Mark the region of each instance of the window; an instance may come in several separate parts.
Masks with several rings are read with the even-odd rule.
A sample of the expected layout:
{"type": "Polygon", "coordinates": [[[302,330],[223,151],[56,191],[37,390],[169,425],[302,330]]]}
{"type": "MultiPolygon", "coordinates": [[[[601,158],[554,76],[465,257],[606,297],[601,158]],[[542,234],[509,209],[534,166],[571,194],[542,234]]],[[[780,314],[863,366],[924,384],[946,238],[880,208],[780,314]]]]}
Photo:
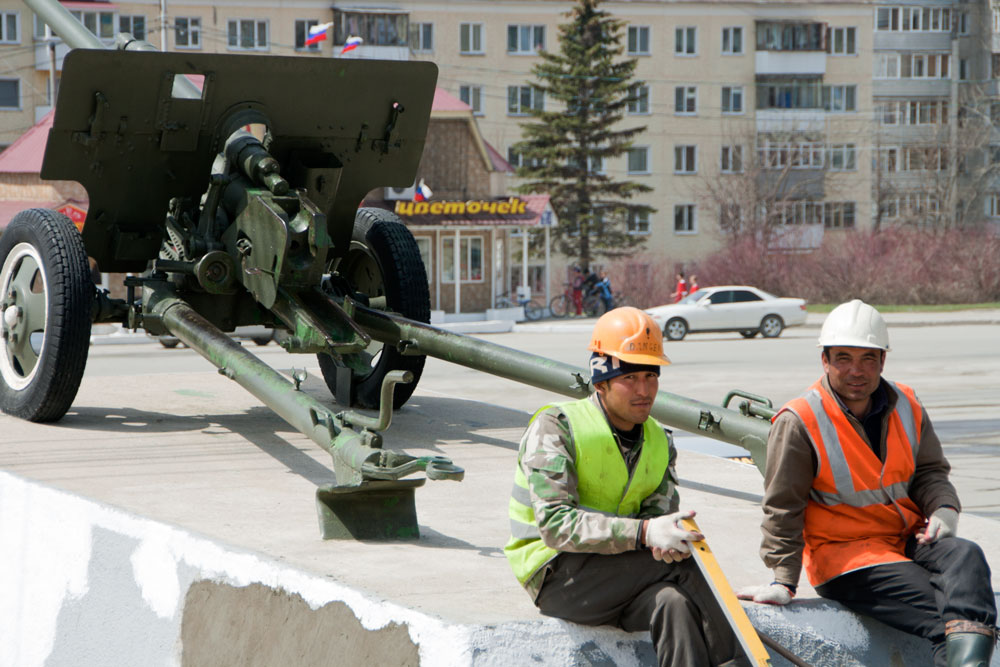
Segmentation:
{"type": "Polygon", "coordinates": [[[697,172],[697,147],[694,145],[675,145],[674,150],[675,163],[674,166],[674,173],[681,174],[692,174],[697,172]]]}
{"type": "Polygon", "coordinates": [[[758,160],[764,169],[782,169],[786,168],[801,169],[819,169],[823,167],[824,161],[824,145],[820,142],[801,141],[797,142],[783,141],[773,141],[765,139],[758,144],[758,160]]]}
{"type": "Polygon", "coordinates": [[[756,26],[756,47],[758,51],[827,51],[825,39],[827,33],[825,23],[806,23],[775,21],[757,21],[756,26]]]}
{"type": "Polygon", "coordinates": [[[432,281],[433,272],[431,248],[431,238],[424,236],[415,236],[414,239],[416,241],[418,249],[429,283],[432,281]]]}
{"type": "Polygon", "coordinates": [[[531,110],[544,110],[544,96],[543,91],[533,86],[508,86],[508,115],[529,115],[531,110]]]}
{"type": "Polygon", "coordinates": [[[482,104],[482,87],[478,85],[463,85],[459,87],[459,96],[462,101],[470,106],[475,115],[483,115],[482,104]]]}
{"type": "Polygon", "coordinates": [[[91,11],[71,10],[70,13],[76,18],[91,32],[98,37],[102,39],[110,40],[114,38],[114,14],[110,11],[91,11]]]}
{"type": "Polygon", "coordinates": [[[647,26],[629,26],[627,38],[627,54],[632,56],[643,55],[650,55],[650,28],[647,26]]]}
{"type": "Polygon", "coordinates": [[[1000,193],[990,193],[985,196],[984,201],[984,214],[989,217],[1000,217],[1000,193]]]}
{"type": "MultiPolygon", "coordinates": [[[[479,236],[466,237],[462,236],[460,240],[459,251],[459,273],[461,282],[483,282],[483,238],[479,236]]],[[[441,259],[443,283],[455,283],[455,258],[454,254],[455,240],[453,236],[443,236],[442,241],[442,252],[441,259]]]]}
{"type": "Polygon", "coordinates": [[[680,115],[694,115],[697,110],[697,86],[677,86],[675,89],[675,114],[680,115]]]}
{"type": "Polygon", "coordinates": [[[342,11],[334,9],[334,17],[333,44],[342,46],[350,36],[361,37],[365,46],[408,46],[409,36],[409,16],[405,13],[388,12],[342,11]]]}
{"type": "MultiPolygon", "coordinates": [[[[587,161],[587,166],[586,170],[591,173],[604,173],[604,162],[602,156],[588,156],[587,161]]],[[[575,167],[579,162],[575,156],[570,156],[567,160],[567,164],[570,166],[575,167]]]]}
{"type": "Polygon", "coordinates": [[[20,83],[19,79],[0,79],[0,108],[7,109],[20,109],[21,105],[20,96],[20,83]]]}
{"type": "Polygon", "coordinates": [[[267,20],[243,19],[228,20],[228,45],[230,49],[245,50],[266,50],[268,46],[268,24],[267,20]]]}
{"type": "Polygon", "coordinates": [[[832,144],[829,148],[829,159],[828,163],[830,171],[852,171],[856,170],[856,149],[855,144],[832,144]]]}
{"type": "Polygon", "coordinates": [[[723,173],[738,173],[742,172],[742,146],[736,145],[721,146],[720,171],[723,173]]]}
{"type": "Polygon", "coordinates": [[[882,125],[923,125],[948,124],[948,100],[921,100],[919,101],[885,101],[877,104],[878,117],[882,125]]]}
{"type": "Polygon", "coordinates": [[[545,27],[542,25],[508,25],[508,29],[507,52],[513,54],[534,54],[540,50],[544,50],[544,46],[545,27]]]}
{"type": "Polygon", "coordinates": [[[945,79],[949,78],[949,54],[906,53],[901,55],[900,77],[905,78],[918,78],[945,79]]]}
{"type": "Polygon", "coordinates": [[[735,114],[744,112],[743,103],[743,90],[742,86],[722,86],[722,112],[735,114]]]}
{"type": "Polygon", "coordinates": [[[482,36],[483,30],[483,23],[462,23],[460,26],[460,54],[484,54],[484,49],[482,36]]]}
{"type": "Polygon", "coordinates": [[[121,15],[119,18],[119,32],[125,32],[130,33],[136,40],[145,40],[146,36],[145,21],[145,17],[141,15],[121,15]]]}
{"type": "Polygon", "coordinates": [[[811,109],[820,108],[830,111],[842,112],[847,111],[856,111],[856,85],[842,85],[836,86],[824,85],[814,80],[789,80],[757,83],[757,109],[811,109]]]}
{"type": "Polygon", "coordinates": [[[645,174],[650,173],[648,154],[649,150],[648,147],[635,147],[627,149],[627,170],[629,174],[645,174]]]}
{"type": "Polygon", "coordinates": [[[900,54],[889,54],[881,53],[874,56],[873,63],[873,77],[876,79],[895,79],[900,77],[900,54]]]}
{"type": "Polygon", "coordinates": [[[16,12],[2,12],[0,15],[0,43],[20,43],[19,26],[19,14],[16,12]]]}
{"type": "Polygon", "coordinates": [[[853,228],[855,224],[855,202],[825,202],[823,205],[823,220],[825,228],[853,228]]]}
{"type": "Polygon", "coordinates": [[[856,111],[856,85],[833,85],[833,86],[823,86],[823,108],[828,111],[835,112],[856,111]]]}
{"type": "MultiPolygon", "coordinates": [[[[949,8],[913,7],[878,7],[876,11],[876,31],[927,32],[950,32],[952,28],[952,14],[949,8]]],[[[959,13],[955,18],[957,30],[962,31],[962,20],[959,13]]]]}
{"type": "Polygon", "coordinates": [[[539,158],[524,158],[521,153],[512,146],[508,148],[507,160],[513,167],[529,167],[534,168],[542,166],[545,162],[539,158]]]}
{"type": "Polygon", "coordinates": [[[650,233],[650,214],[648,210],[637,211],[633,210],[628,213],[627,228],[627,233],[637,235],[650,233]]]}
{"type": "Polygon", "coordinates": [[[828,45],[832,54],[837,55],[856,55],[856,27],[837,27],[830,29],[830,37],[828,41],[828,45]]]}
{"type": "Polygon", "coordinates": [[[675,55],[689,56],[697,54],[696,47],[696,41],[697,27],[677,27],[675,30],[675,55]]]}
{"type": "Polygon", "coordinates": [[[320,24],[317,20],[296,20],[294,27],[294,42],[296,50],[303,50],[318,51],[320,47],[318,42],[306,46],[306,42],[309,36],[309,29],[320,24]]]}
{"type": "Polygon", "coordinates": [[[696,219],[696,208],[694,204],[680,204],[674,206],[674,231],[678,234],[693,234],[697,232],[696,219]]]}
{"type": "Polygon", "coordinates": [[[414,23],[410,25],[410,47],[413,52],[433,52],[433,23],[428,23],[414,23]]]}
{"type": "Polygon", "coordinates": [[[957,12],[955,16],[957,25],[957,32],[961,35],[966,35],[969,33],[968,26],[968,13],[964,12],[957,12]]]}
{"type": "Polygon", "coordinates": [[[735,26],[737,27],[724,27],[722,30],[722,55],[741,55],[743,52],[743,27],[735,26]]]}
{"type": "Polygon", "coordinates": [[[649,86],[638,84],[631,88],[630,95],[632,98],[628,103],[627,109],[629,114],[649,114],[649,86]]]}
{"type": "Polygon", "coordinates": [[[959,58],[959,80],[963,80],[963,81],[968,79],[968,58],[959,58]]]}
{"type": "Polygon", "coordinates": [[[771,214],[773,220],[783,225],[810,225],[822,223],[823,203],[811,201],[795,201],[793,202],[781,202],[774,205],[768,213],[771,214]]]}
{"type": "Polygon", "coordinates": [[[177,17],[174,22],[175,32],[175,47],[182,49],[196,49],[201,48],[201,19],[198,17],[177,17]]]}

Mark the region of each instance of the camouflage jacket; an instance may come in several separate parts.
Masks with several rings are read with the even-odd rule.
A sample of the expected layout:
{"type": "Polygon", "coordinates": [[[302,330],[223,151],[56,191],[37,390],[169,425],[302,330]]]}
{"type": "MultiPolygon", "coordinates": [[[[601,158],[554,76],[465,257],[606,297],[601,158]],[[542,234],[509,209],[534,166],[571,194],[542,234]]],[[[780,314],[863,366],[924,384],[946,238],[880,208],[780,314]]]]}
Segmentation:
{"type": "MultiPolygon", "coordinates": [[[[559,551],[614,554],[637,549],[641,519],[676,512],[679,502],[676,487],[676,452],[671,435],[667,430],[670,461],[666,474],[657,490],[642,501],[639,514],[633,517],[614,517],[581,507],[577,491],[576,450],[566,415],[559,408],[551,407],[541,414],[527,427],[520,444],[520,465],[528,484],[533,509],[539,531],[545,544],[559,551]]],[[[546,568],[543,568],[524,585],[534,600],[541,586],[546,568]]],[[[639,455],[637,451],[629,467],[630,478],[639,455]]],[[[596,393],[589,398],[601,407],[596,393]]],[[[642,448],[641,440],[635,447],[642,448]]]]}

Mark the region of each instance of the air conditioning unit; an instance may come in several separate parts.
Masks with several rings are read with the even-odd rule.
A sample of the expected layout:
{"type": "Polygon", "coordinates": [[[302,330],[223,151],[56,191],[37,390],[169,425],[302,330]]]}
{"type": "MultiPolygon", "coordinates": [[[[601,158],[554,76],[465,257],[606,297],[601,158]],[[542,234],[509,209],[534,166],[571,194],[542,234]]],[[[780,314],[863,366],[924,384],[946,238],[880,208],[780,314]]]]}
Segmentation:
{"type": "Polygon", "coordinates": [[[385,187],[384,198],[387,201],[402,200],[412,201],[416,190],[416,186],[415,184],[408,187],[385,187]]]}

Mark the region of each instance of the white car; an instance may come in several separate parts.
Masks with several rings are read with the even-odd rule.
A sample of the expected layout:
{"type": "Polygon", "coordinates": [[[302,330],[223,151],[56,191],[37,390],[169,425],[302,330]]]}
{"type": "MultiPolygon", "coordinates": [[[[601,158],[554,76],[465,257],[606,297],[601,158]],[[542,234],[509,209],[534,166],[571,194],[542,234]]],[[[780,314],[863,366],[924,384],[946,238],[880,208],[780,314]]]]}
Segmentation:
{"type": "Polygon", "coordinates": [[[785,327],[804,325],[806,318],[806,301],[799,298],[780,298],[751,286],[718,286],[698,289],[677,303],[646,309],[662,330],[667,340],[681,341],[689,332],[714,332],[737,331],[745,338],[751,338],[760,333],[763,337],[772,338],[779,336],[785,327]]]}

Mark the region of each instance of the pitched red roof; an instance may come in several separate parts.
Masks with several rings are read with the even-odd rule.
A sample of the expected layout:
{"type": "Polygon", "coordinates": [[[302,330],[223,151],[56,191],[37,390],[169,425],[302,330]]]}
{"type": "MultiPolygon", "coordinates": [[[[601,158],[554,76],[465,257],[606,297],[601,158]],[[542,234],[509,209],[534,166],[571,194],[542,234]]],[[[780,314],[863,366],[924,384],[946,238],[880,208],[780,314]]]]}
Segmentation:
{"type": "Polygon", "coordinates": [[[432,111],[471,111],[471,107],[446,91],[440,87],[436,87],[432,105],[432,111]]]}
{"type": "Polygon", "coordinates": [[[49,133],[53,123],[54,112],[50,112],[0,154],[0,173],[31,173],[38,174],[40,171],[49,133]]]}

